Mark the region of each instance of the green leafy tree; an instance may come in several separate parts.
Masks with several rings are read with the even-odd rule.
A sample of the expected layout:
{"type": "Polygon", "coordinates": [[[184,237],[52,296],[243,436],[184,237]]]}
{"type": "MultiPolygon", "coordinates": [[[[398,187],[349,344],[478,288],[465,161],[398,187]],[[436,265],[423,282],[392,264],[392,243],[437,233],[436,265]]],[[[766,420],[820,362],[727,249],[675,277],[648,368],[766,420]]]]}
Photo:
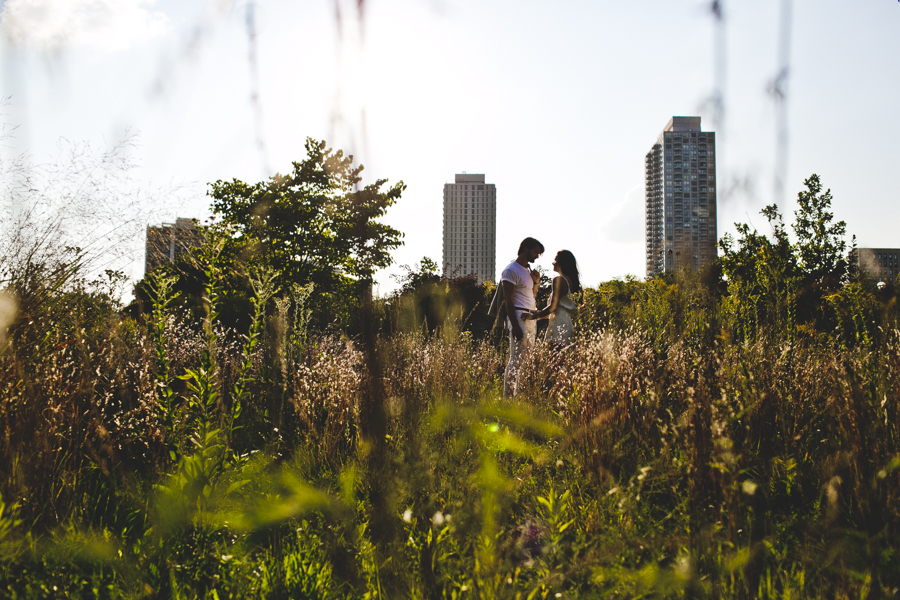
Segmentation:
{"type": "Polygon", "coordinates": [[[424,256],[416,266],[402,265],[403,274],[393,276],[401,287],[383,301],[384,318],[383,329],[390,332],[424,330],[432,333],[442,326],[445,333],[452,330],[467,331],[476,338],[481,338],[490,332],[495,322],[495,317],[486,314],[496,287],[491,281],[479,282],[474,274],[462,276],[444,276],[439,273],[439,264],[424,256]]]}
{"type": "Polygon", "coordinates": [[[800,265],[808,282],[830,285],[838,284],[846,268],[845,256],[847,245],[844,239],[846,232],[846,223],[842,221],[833,222],[834,216],[830,209],[832,200],[831,189],[822,192],[822,185],[818,175],[814,174],[803,182],[807,189],[798,193],[798,202],[799,208],[795,213],[794,231],[797,237],[796,251],[800,265]]]}
{"type": "Polygon", "coordinates": [[[721,259],[722,271],[728,282],[728,296],[724,305],[733,318],[735,332],[742,338],[753,338],[763,326],[771,331],[790,335],[793,329],[795,312],[793,301],[799,281],[799,269],[793,247],[789,240],[778,205],[772,204],[760,211],[768,220],[772,229],[772,239],[751,229],[749,225],[736,223],[738,237],[736,241],[727,233],[719,243],[723,253],[721,259]]]}
{"type": "Polygon", "coordinates": [[[369,288],[375,270],[391,264],[390,252],[401,244],[402,233],[377,220],[400,198],[405,186],[401,181],[386,189],[387,180],[380,179],[364,187],[360,185],[363,165],[353,165],[353,156],[327,148],[325,142],[306,139],[306,159],[293,163],[293,170],[287,175],[278,174],[265,181],[249,184],[236,179],[229,182],[220,180],[210,185],[209,196],[213,198],[212,209],[218,221],[211,228],[229,239],[223,256],[237,265],[272,269],[275,274],[275,284],[282,289],[313,283],[315,287],[313,305],[317,310],[320,324],[337,320],[345,324],[354,312],[347,302],[354,302],[358,295],[353,288],[360,284],[369,288]]]}
{"type": "Polygon", "coordinates": [[[414,292],[424,285],[437,283],[441,280],[441,276],[438,272],[439,268],[438,264],[431,258],[424,256],[416,266],[400,265],[404,273],[400,275],[394,275],[393,277],[400,285],[399,294],[414,292]]]}
{"type": "Polygon", "coordinates": [[[738,234],[737,240],[726,234],[720,242],[722,271],[728,282],[729,299],[724,304],[733,317],[737,333],[742,337],[753,337],[761,327],[792,337],[796,324],[806,323],[829,330],[828,313],[825,296],[840,286],[847,273],[847,263],[844,257],[847,245],[843,238],[846,232],[845,221],[833,222],[830,189],[824,192],[818,176],[814,174],[804,182],[806,189],[798,194],[798,208],[793,226],[797,242],[791,243],[781,214],[774,203],[761,211],[772,227],[771,238],[752,230],[748,224],[735,223],[738,234]]]}

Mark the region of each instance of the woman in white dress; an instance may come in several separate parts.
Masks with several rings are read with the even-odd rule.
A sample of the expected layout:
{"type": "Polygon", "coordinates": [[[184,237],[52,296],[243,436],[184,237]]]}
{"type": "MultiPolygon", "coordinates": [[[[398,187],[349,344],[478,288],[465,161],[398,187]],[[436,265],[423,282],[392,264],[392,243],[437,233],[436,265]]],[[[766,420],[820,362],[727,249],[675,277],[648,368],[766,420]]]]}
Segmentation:
{"type": "Polygon", "coordinates": [[[534,311],[525,316],[526,319],[549,319],[548,327],[545,334],[545,341],[560,346],[568,346],[574,338],[574,330],[573,317],[577,309],[577,305],[570,295],[578,293],[581,289],[576,259],[569,250],[559,250],[553,262],[553,270],[560,274],[554,278],[552,284],[552,292],[547,306],[543,309],[534,311]]]}

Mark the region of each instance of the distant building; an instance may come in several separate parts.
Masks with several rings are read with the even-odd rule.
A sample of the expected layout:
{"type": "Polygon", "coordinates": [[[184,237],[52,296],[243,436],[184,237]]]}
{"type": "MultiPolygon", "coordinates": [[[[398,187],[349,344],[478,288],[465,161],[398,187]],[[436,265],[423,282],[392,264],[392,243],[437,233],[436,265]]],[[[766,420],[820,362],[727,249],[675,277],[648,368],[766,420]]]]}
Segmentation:
{"type": "Polygon", "coordinates": [[[900,248],[856,248],[851,254],[850,260],[863,272],[875,279],[884,280],[895,280],[900,273],[900,248]]]}
{"type": "Polygon", "coordinates": [[[646,273],[648,277],[666,271],[685,268],[695,271],[712,262],[717,254],[716,165],[715,132],[701,132],[701,118],[673,116],[645,157],[645,199],[646,273]]]}
{"type": "Polygon", "coordinates": [[[175,262],[176,258],[190,249],[203,243],[202,235],[195,225],[195,219],[177,218],[175,223],[164,223],[158,227],[148,225],[146,235],[145,260],[145,275],[166,262],[175,262]]]}
{"type": "Polygon", "coordinates": [[[495,238],[496,234],[496,188],[494,184],[486,184],[484,174],[456,174],[454,184],[444,184],[443,251],[442,267],[445,276],[461,276],[475,273],[480,283],[487,280],[494,281],[496,268],[495,238]]]}

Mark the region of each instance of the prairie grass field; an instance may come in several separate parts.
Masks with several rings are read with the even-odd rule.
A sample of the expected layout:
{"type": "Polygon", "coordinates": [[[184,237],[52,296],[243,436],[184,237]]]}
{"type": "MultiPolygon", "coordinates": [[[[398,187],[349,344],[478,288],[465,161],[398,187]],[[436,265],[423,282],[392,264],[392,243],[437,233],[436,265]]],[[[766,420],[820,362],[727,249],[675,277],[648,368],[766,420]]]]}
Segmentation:
{"type": "Polygon", "coordinates": [[[307,328],[309,289],[279,295],[265,276],[256,281],[246,325],[240,330],[222,324],[217,308],[225,296],[212,268],[197,313],[180,304],[174,275],[149,277],[152,302],[140,315],[122,309],[105,291],[78,278],[77,264],[22,275],[0,362],[3,434],[0,528],[1,591],[7,598],[305,598],[894,597],[900,585],[898,546],[900,336],[891,303],[858,283],[857,321],[832,300],[833,329],[756,327],[752,336],[730,299],[693,275],[610,282],[584,292],[576,342],[562,351],[539,342],[522,368],[520,393],[512,400],[501,397],[507,350],[503,329],[487,327],[477,335],[447,280],[374,303],[370,338],[307,328]],[[449,307],[437,327],[415,327],[423,299],[449,307]]]}
{"type": "Polygon", "coordinates": [[[889,132],[900,129],[896,0],[877,2],[499,2],[0,0],[0,342],[0,600],[900,600],[900,243],[891,225],[897,193],[886,177],[899,158],[889,132]],[[516,339],[536,320],[534,347],[516,339]]]}
{"type": "MultiPolygon", "coordinates": [[[[239,181],[210,184],[220,222],[201,229],[200,245],[146,273],[127,306],[121,302],[122,273],[98,270],[87,252],[61,242],[55,222],[3,222],[0,253],[0,598],[512,598],[892,598],[900,591],[900,321],[894,281],[875,281],[860,271],[816,175],[805,181],[790,239],[776,205],[763,210],[773,231],[769,237],[738,224],[738,238],[723,237],[717,261],[701,269],[604,282],[579,294],[575,341],[562,349],[539,341],[520,365],[515,397],[502,396],[509,347],[502,321],[486,314],[495,286],[469,276],[439,275],[434,260],[407,267],[395,293],[373,298],[372,273],[389,263],[402,234],[376,221],[404,190],[402,182],[381,192],[384,181],[362,188],[351,158],[309,139],[307,159],[292,174],[250,186],[239,181]]],[[[544,276],[537,303],[546,303],[550,280],[544,276]]]]}

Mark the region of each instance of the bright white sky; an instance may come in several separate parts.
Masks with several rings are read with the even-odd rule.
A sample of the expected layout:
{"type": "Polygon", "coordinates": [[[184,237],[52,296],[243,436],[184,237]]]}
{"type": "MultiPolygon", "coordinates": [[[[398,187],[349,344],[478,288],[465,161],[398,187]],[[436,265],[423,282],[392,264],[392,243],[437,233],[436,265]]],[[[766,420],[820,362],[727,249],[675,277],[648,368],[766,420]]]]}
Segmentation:
{"type": "MultiPolygon", "coordinates": [[[[425,255],[441,261],[442,186],[458,172],[481,173],[498,188],[498,270],[513,257],[521,237],[536,236],[549,250],[538,262],[548,269],[556,249],[572,249],[589,286],[625,274],[644,275],[643,171],[645,154],[672,115],[701,115],[704,129],[718,132],[719,236],[739,219],[765,229],[759,209],[776,199],[789,215],[803,180],[815,171],[834,194],[834,211],[863,246],[899,246],[900,191],[893,179],[900,156],[900,2],[893,0],[793,0],[786,102],[788,141],[784,197],[775,198],[776,103],[767,89],[780,70],[778,52],[783,0],[721,1],[725,21],[719,47],[709,2],[694,0],[556,0],[366,0],[361,22],[353,0],[209,0],[7,0],[1,3],[0,95],[11,97],[3,120],[20,127],[0,152],[5,159],[26,151],[37,160],[50,160],[60,138],[106,147],[130,131],[140,134],[138,177],[149,186],[184,184],[165,219],[208,216],[207,181],[237,178],[253,183],[302,159],[307,135],[356,155],[369,179],[403,180],[409,188],[385,220],[406,234],[395,263],[412,265],[425,255]],[[256,25],[256,76],[252,68],[246,16],[251,9],[256,25]],[[725,109],[717,124],[710,106],[719,84],[725,109]],[[715,78],[718,47],[723,77],[715,78]],[[258,111],[250,99],[258,90],[258,111]]],[[[393,289],[396,266],[379,275],[381,294],[393,289]]],[[[142,253],[129,269],[132,276],[142,276],[142,253]]]]}

